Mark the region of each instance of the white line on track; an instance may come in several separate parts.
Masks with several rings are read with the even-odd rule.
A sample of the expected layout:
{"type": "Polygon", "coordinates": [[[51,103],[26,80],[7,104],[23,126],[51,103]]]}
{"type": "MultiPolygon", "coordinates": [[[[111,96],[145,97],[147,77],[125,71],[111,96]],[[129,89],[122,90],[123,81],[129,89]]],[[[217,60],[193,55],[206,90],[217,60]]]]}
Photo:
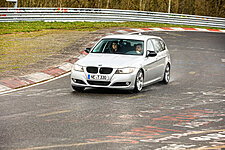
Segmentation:
{"type": "Polygon", "coordinates": [[[38,83],[28,86],[22,88],[14,89],[9,91],[1,92],[0,95],[4,95],[10,93],[18,91],[32,87],[33,87],[47,83],[58,79],[62,78],[71,74],[71,72],[67,72],[69,73],[66,73],[62,75],[48,80],[38,83]]]}

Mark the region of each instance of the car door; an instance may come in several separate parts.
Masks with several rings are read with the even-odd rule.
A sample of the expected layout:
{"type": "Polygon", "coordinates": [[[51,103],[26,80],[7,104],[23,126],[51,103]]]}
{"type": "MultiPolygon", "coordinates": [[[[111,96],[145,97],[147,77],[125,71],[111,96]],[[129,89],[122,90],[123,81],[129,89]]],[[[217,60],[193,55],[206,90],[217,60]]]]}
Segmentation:
{"type": "Polygon", "coordinates": [[[165,65],[166,55],[166,50],[165,52],[166,48],[165,43],[160,39],[152,39],[152,42],[155,49],[157,53],[156,60],[157,69],[155,69],[156,71],[155,75],[157,75],[154,77],[158,78],[162,77],[162,75],[164,72],[165,65]]]}
{"type": "MultiPolygon", "coordinates": [[[[145,58],[144,65],[145,75],[144,80],[146,84],[153,82],[157,76],[156,71],[157,73],[157,65],[159,65],[155,62],[157,62],[157,56],[151,57],[146,56],[145,58]]],[[[155,49],[151,40],[152,39],[148,39],[146,45],[147,52],[150,51],[155,51],[155,49]]]]}

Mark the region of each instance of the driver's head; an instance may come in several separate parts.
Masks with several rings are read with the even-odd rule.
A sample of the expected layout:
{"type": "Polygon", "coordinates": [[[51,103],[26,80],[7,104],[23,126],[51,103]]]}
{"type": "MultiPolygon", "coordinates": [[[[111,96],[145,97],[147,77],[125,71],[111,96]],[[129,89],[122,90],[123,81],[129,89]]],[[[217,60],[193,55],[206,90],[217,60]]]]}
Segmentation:
{"type": "Polygon", "coordinates": [[[118,45],[117,42],[114,41],[112,44],[112,48],[115,49],[117,49],[118,45]]]}
{"type": "Polygon", "coordinates": [[[137,44],[136,47],[136,51],[139,55],[142,51],[142,44],[137,44]]]}

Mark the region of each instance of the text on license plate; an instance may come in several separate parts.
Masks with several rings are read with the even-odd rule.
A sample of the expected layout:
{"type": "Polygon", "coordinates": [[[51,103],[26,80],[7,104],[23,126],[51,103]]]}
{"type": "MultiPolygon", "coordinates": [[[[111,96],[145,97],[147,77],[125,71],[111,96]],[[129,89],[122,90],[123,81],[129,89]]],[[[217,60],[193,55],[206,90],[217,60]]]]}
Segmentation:
{"type": "Polygon", "coordinates": [[[88,74],[88,79],[99,80],[108,80],[108,76],[104,75],[94,75],[88,74]]]}

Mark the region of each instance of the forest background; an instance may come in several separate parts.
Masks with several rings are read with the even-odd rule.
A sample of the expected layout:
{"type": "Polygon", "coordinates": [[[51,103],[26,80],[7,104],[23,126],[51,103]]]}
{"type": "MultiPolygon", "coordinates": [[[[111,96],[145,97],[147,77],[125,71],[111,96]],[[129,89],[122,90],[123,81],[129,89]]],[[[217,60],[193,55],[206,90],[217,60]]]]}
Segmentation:
{"type": "MultiPolygon", "coordinates": [[[[95,8],[112,9],[135,10],[145,11],[160,12],[168,12],[169,0],[18,0],[18,7],[51,7],[84,8],[95,8]]],[[[173,13],[184,14],[199,15],[208,16],[221,17],[225,17],[225,0],[171,0],[171,7],[170,12],[173,13]]],[[[6,0],[0,0],[0,7],[13,7],[13,4],[10,2],[6,2],[6,0]]]]}

